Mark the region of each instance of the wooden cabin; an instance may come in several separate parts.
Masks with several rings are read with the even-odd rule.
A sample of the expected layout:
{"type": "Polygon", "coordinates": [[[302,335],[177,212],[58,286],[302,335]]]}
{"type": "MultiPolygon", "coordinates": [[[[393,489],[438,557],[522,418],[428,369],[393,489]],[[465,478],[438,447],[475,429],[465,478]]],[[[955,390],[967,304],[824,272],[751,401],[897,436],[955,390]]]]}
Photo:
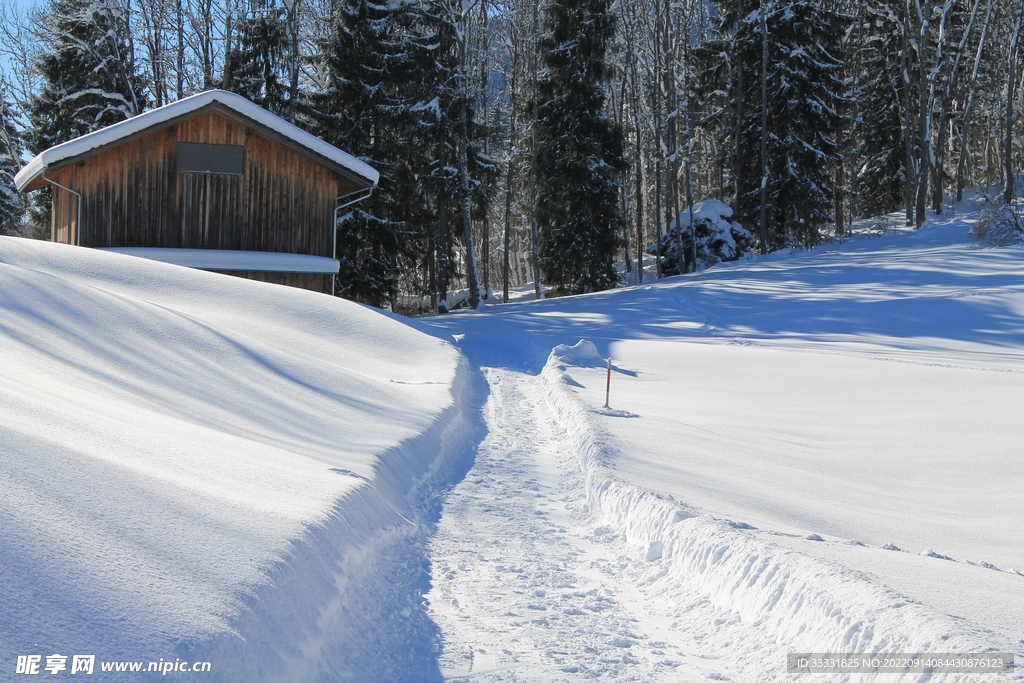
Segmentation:
{"type": "Polygon", "coordinates": [[[379,178],[375,169],[233,93],[214,90],[188,97],[44,151],[21,170],[15,178],[19,191],[26,192],[49,186],[53,188],[51,238],[55,242],[106,249],[202,269],[223,272],[330,293],[340,264],[335,258],[335,219],[339,209],[370,195],[379,178]]]}

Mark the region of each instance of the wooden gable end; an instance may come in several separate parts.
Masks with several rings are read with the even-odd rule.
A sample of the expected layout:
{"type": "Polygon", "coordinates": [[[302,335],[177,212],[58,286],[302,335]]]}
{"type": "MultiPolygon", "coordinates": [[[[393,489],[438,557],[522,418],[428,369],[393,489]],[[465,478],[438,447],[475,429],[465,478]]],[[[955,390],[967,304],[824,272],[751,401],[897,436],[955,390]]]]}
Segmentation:
{"type": "MultiPolygon", "coordinates": [[[[359,189],[353,181],[273,133],[253,125],[220,108],[211,108],[135,137],[48,172],[49,177],[82,194],[81,246],[97,247],[151,247],[269,251],[328,256],[331,249],[331,222],[337,197],[359,189]],[[177,143],[244,146],[243,174],[178,172],[177,143]]],[[[73,244],[77,227],[77,198],[68,191],[53,189],[53,240],[73,244]]]]}

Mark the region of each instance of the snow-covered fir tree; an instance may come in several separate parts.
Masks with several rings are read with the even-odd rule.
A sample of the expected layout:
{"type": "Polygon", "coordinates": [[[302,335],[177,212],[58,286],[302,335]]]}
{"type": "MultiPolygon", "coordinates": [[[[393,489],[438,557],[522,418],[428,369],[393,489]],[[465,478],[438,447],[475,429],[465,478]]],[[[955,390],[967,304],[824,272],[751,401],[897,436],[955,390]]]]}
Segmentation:
{"type": "Polygon", "coordinates": [[[21,139],[9,113],[9,106],[4,98],[4,93],[0,92],[0,235],[24,235],[26,227],[24,223],[25,213],[25,206],[22,196],[17,192],[13,178],[21,166],[21,139]]]}
{"type": "Polygon", "coordinates": [[[30,117],[33,127],[30,143],[31,150],[37,153],[47,148],[136,115],[144,109],[146,102],[143,85],[137,73],[131,48],[126,8],[115,0],[54,0],[43,17],[43,46],[36,63],[42,85],[31,103],[30,117]]]}
{"type": "Polygon", "coordinates": [[[432,22],[420,2],[407,0],[391,3],[372,0],[346,0],[337,4],[330,37],[321,49],[327,65],[328,85],[322,92],[311,93],[309,116],[314,133],[376,167],[382,175],[375,196],[346,210],[338,221],[338,258],[342,263],[336,294],[381,307],[395,298],[402,257],[412,257],[415,246],[424,239],[422,231],[435,224],[437,197],[431,196],[426,178],[430,163],[435,159],[444,106],[437,94],[444,76],[439,45],[429,27],[432,22]]]}
{"type": "Polygon", "coordinates": [[[606,115],[604,90],[609,73],[608,49],[616,27],[607,0],[552,0],[545,10],[545,35],[540,43],[544,68],[539,84],[538,143],[538,195],[537,214],[540,227],[540,260],[543,279],[558,294],[576,294],[612,288],[617,279],[613,265],[623,228],[617,174],[623,165],[623,139],[621,129],[606,115]]]}
{"type": "Polygon", "coordinates": [[[911,88],[910,101],[916,101],[916,88],[901,77],[901,45],[903,33],[903,3],[895,0],[876,0],[861,6],[854,28],[858,40],[856,50],[851,57],[857,71],[850,97],[857,113],[853,121],[855,182],[858,212],[864,215],[878,215],[898,210],[904,202],[904,184],[906,175],[904,169],[905,145],[902,104],[907,98],[906,88],[911,88]]]}
{"type": "MultiPolygon", "coordinates": [[[[748,226],[759,226],[763,170],[760,152],[763,134],[767,155],[767,219],[764,232],[768,251],[788,246],[810,246],[819,242],[824,228],[831,221],[835,187],[834,172],[840,161],[836,135],[840,122],[838,107],[846,93],[842,72],[841,41],[848,19],[812,0],[728,1],[720,2],[719,39],[700,50],[702,59],[701,90],[727,102],[711,108],[713,123],[726,148],[732,149],[733,193],[739,222],[748,226]],[[767,98],[762,98],[762,79],[766,77],[767,98]],[[767,46],[764,41],[763,25],[767,25],[767,46]]],[[[753,231],[760,241],[761,229],[753,231]]]]}
{"type": "Polygon", "coordinates": [[[659,244],[650,246],[647,251],[650,255],[657,255],[660,260],[660,270],[665,277],[705,269],[717,263],[737,260],[750,252],[754,243],[752,234],[738,223],[732,220],[733,210],[721,201],[710,199],[695,203],[691,210],[685,211],[670,223],[659,244]],[[693,244],[694,234],[697,240],[696,250],[693,244]],[[694,262],[694,253],[696,253],[696,268],[694,262]]]}
{"type": "MultiPolygon", "coordinates": [[[[834,200],[834,170],[840,160],[835,136],[840,123],[838,105],[844,96],[840,42],[847,24],[846,17],[825,9],[817,0],[778,0],[764,3],[768,35],[767,78],[768,221],[766,227],[770,249],[813,246],[822,239],[822,231],[832,219],[834,200]]],[[[745,60],[757,75],[750,80],[749,109],[740,148],[748,151],[749,178],[757,180],[750,189],[747,201],[740,204],[739,220],[746,225],[756,225],[762,175],[758,153],[761,135],[761,76],[762,24],[759,15],[746,17],[741,26],[755,37],[752,42],[757,54],[745,60]]]]}
{"type": "Polygon", "coordinates": [[[346,0],[337,7],[330,38],[323,46],[329,84],[323,91],[310,93],[306,117],[315,133],[373,165],[382,175],[375,195],[344,213],[339,221],[337,257],[343,262],[337,294],[382,307],[394,299],[401,273],[414,270],[429,273],[419,294],[437,294],[439,310],[446,310],[446,294],[460,263],[469,265],[471,260],[466,205],[486,206],[486,180],[495,170],[482,154],[476,141],[480,133],[474,121],[473,96],[458,63],[465,58],[465,36],[457,23],[463,19],[460,5],[446,0],[405,0],[388,4],[367,0],[346,0]],[[460,234],[467,253],[465,260],[457,257],[460,234]]]}
{"type": "MultiPolygon", "coordinates": [[[[36,62],[40,84],[29,106],[30,129],[27,136],[27,147],[34,154],[61,143],[137,115],[147,106],[144,89],[136,70],[130,39],[126,7],[115,0],[54,0],[41,18],[40,37],[43,45],[36,62]]],[[[38,231],[49,232],[50,189],[35,193],[32,220],[38,231]]]]}
{"type": "Polygon", "coordinates": [[[428,131],[430,161],[422,175],[429,196],[433,197],[434,219],[420,235],[428,247],[428,253],[437,255],[427,266],[433,274],[427,290],[436,295],[439,313],[448,312],[447,293],[455,278],[464,278],[469,295],[468,306],[476,308],[481,297],[473,223],[488,210],[492,184],[497,172],[495,164],[483,151],[482,139],[488,134],[486,123],[476,119],[477,92],[472,77],[472,47],[471,43],[472,23],[471,9],[478,5],[462,0],[423,0],[426,19],[423,27],[432,38],[433,62],[423,74],[423,99],[436,114],[434,119],[424,117],[421,122],[428,131]]]}
{"type": "Polygon", "coordinates": [[[271,1],[254,4],[245,18],[240,21],[238,27],[237,44],[227,56],[223,81],[223,87],[244,96],[267,110],[285,118],[293,119],[286,59],[291,45],[288,28],[286,9],[271,1]]]}
{"type": "Polygon", "coordinates": [[[760,53],[759,34],[752,29],[751,18],[757,19],[759,0],[715,0],[714,5],[717,17],[716,30],[694,50],[697,72],[696,93],[701,104],[700,125],[712,134],[719,144],[716,162],[724,170],[718,175],[721,179],[715,190],[723,199],[731,199],[735,211],[742,212],[746,221],[757,212],[756,197],[751,194],[758,186],[761,173],[758,168],[757,147],[749,147],[747,126],[756,125],[755,134],[760,130],[759,103],[751,99],[760,82],[760,53]],[[751,116],[758,119],[751,125],[751,116]]]}

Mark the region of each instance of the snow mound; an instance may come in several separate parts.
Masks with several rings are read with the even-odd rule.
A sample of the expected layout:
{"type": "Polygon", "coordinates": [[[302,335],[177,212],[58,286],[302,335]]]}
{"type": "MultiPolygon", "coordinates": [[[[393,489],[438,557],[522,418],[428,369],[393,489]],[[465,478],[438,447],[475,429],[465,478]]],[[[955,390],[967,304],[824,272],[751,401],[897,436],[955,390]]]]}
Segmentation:
{"type": "Polygon", "coordinates": [[[697,239],[696,253],[698,269],[704,269],[721,262],[735,261],[751,251],[754,239],[749,231],[736,222],[732,221],[733,211],[729,206],[718,200],[708,199],[696,203],[670,222],[669,229],[661,239],[660,251],[655,245],[648,249],[648,253],[660,255],[663,272],[670,275],[693,271],[694,231],[697,239]]]}
{"type": "Polygon", "coordinates": [[[427,680],[437,668],[430,651],[433,628],[419,603],[423,580],[422,545],[439,493],[465,470],[466,444],[477,438],[467,410],[473,404],[470,371],[454,348],[369,309],[324,295],[87,249],[0,237],[0,453],[0,660],[11,666],[19,655],[95,654],[100,681],[100,661],[211,661],[208,681],[377,679],[392,676],[427,680]]]}
{"type": "MultiPolygon", "coordinates": [[[[707,220],[716,225],[729,222],[733,215],[733,209],[719,200],[707,199],[695,203],[692,208],[693,221],[707,220]]],[[[690,228],[690,211],[684,211],[678,218],[678,227],[684,229],[690,228]]],[[[677,220],[673,220],[670,225],[670,229],[675,229],[677,220]]]]}
{"type": "Polygon", "coordinates": [[[553,347],[548,360],[567,366],[588,367],[603,367],[607,361],[600,355],[595,344],[587,340],[581,340],[571,346],[563,344],[553,347]]]}

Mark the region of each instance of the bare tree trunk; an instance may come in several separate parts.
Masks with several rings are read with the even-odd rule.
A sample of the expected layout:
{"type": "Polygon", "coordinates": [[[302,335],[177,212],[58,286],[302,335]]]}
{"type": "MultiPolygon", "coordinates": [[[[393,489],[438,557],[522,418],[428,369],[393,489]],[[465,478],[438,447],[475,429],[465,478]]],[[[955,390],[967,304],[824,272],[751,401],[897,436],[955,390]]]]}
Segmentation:
{"type": "Polygon", "coordinates": [[[515,164],[515,155],[517,147],[516,134],[516,104],[518,100],[517,78],[518,72],[518,58],[519,54],[517,36],[513,30],[508,47],[511,60],[510,104],[508,140],[510,145],[506,181],[504,228],[503,298],[503,303],[509,302],[510,239],[511,227],[511,214],[513,198],[513,184],[512,180],[515,164]]]}
{"type": "Polygon", "coordinates": [[[902,25],[901,74],[904,88],[903,107],[903,133],[905,149],[904,171],[905,177],[904,197],[905,203],[905,218],[907,227],[914,224],[914,189],[916,185],[915,165],[913,145],[914,137],[911,132],[911,96],[912,80],[910,76],[910,23],[911,13],[910,0],[905,0],[904,6],[905,10],[902,25]]]}
{"type": "Polygon", "coordinates": [[[915,227],[920,228],[925,220],[928,171],[929,132],[928,128],[930,103],[929,92],[934,89],[934,82],[928,87],[929,71],[926,67],[927,46],[930,17],[932,13],[931,0],[925,0],[925,6],[922,11],[920,0],[914,0],[920,24],[920,30],[918,46],[919,90],[918,123],[918,134],[917,138],[919,146],[916,164],[916,198],[915,227]]]}
{"type": "Polygon", "coordinates": [[[626,66],[628,73],[635,139],[634,149],[635,183],[636,252],[637,272],[636,284],[643,284],[643,203],[642,122],[642,112],[638,82],[637,71],[634,27],[629,22],[629,14],[626,10],[625,3],[620,3],[622,18],[626,39],[626,66]]]}
{"type": "MultiPolygon", "coordinates": [[[[633,273],[633,265],[630,250],[630,230],[628,218],[629,213],[628,208],[629,200],[629,196],[628,192],[620,192],[620,196],[622,205],[622,214],[624,218],[623,225],[623,241],[625,268],[627,273],[633,273]]],[[[617,108],[618,118],[617,124],[621,130],[624,129],[625,106],[626,100],[626,91],[628,83],[627,73],[623,70],[623,77],[620,86],[620,91],[619,104],[617,108]]]]}
{"type": "Polygon", "coordinates": [[[1019,41],[1024,13],[1024,0],[1021,0],[1011,45],[1009,49],[1008,60],[1008,73],[1006,107],[1004,154],[1004,170],[1005,174],[1004,203],[1009,206],[1013,198],[1015,183],[1015,176],[1013,166],[1013,156],[1012,137],[1014,118],[1014,100],[1017,75],[1016,67],[1017,65],[1019,41]]]}
{"type": "MultiPolygon", "coordinates": [[[[740,53],[734,36],[733,45],[732,68],[736,69],[736,92],[733,98],[735,102],[735,121],[733,147],[734,212],[739,215],[744,183],[743,178],[741,160],[741,145],[745,98],[743,80],[743,65],[740,60],[740,53]]],[[[742,1],[737,0],[737,14],[741,16],[742,1]]],[[[764,249],[764,239],[762,239],[762,253],[766,253],[764,249]]]]}
{"type": "MultiPolygon", "coordinates": [[[[488,3],[481,1],[480,6],[480,44],[479,48],[481,56],[480,75],[480,92],[482,115],[482,120],[484,124],[483,149],[485,157],[489,157],[489,151],[488,96],[487,90],[488,82],[488,3]]],[[[482,233],[483,281],[483,298],[488,298],[490,289],[489,273],[490,257],[489,212],[485,210],[482,217],[483,228],[482,233]]]]}
{"type": "Polygon", "coordinates": [[[762,175],[760,190],[760,213],[759,228],[762,245],[762,254],[767,254],[767,191],[768,169],[767,146],[768,124],[768,104],[767,91],[768,69],[768,40],[767,19],[763,0],[761,2],[760,14],[762,34],[761,102],[761,137],[760,144],[762,175]]]}
{"type": "Polygon", "coordinates": [[[480,301],[480,292],[472,226],[472,200],[468,167],[470,87],[469,78],[468,14],[464,1],[460,5],[461,11],[457,18],[461,29],[458,33],[459,37],[459,61],[457,74],[459,95],[462,101],[460,116],[458,138],[458,159],[459,189],[463,226],[464,244],[466,251],[466,273],[470,295],[469,304],[472,309],[477,309],[480,301]]]}
{"type": "Polygon", "coordinates": [[[965,165],[972,113],[977,89],[978,76],[991,18],[992,6],[992,0],[987,0],[986,16],[981,34],[970,81],[968,98],[964,113],[957,168],[956,185],[956,201],[962,201],[965,165]]]}
{"type": "Polygon", "coordinates": [[[681,245],[680,204],[679,197],[678,158],[679,148],[677,134],[678,112],[678,103],[675,73],[675,33],[672,23],[671,0],[665,0],[665,6],[662,12],[662,38],[663,66],[662,79],[667,111],[666,122],[666,146],[664,152],[667,156],[666,161],[668,172],[668,199],[671,203],[675,228],[675,242],[681,245]]]}
{"type": "Polygon", "coordinates": [[[533,9],[533,34],[534,46],[532,58],[533,102],[533,120],[531,146],[532,155],[530,185],[530,203],[531,237],[533,275],[536,299],[543,299],[543,294],[540,275],[539,238],[539,228],[537,218],[537,170],[538,156],[537,135],[539,100],[539,63],[537,41],[539,33],[539,0],[534,0],[533,9]]]}
{"type": "Polygon", "coordinates": [[[201,0],[202,4],[202,32],[200,35],[203,72],[203,84],[204,90],[213,88],[214,82],[214,61],[212,0],[201,0]]]}
{"type": "Polygon", "coordinates": [[[467,115],[463,110],[463,131],[460,135],[459,144],[459,165],[460,189],[464,238],[466,253],[466,274],[470,293],[469,304],[472,309],[476,309],[479,305],[480,299],[480,292],[472,226],[471,195],[468,168],[468,140],[465,129],[467,115]]]}
{"type": "MultiPolygon", "coordinates": [[[[659,279],[664,276],[662,258],[662,237],[663,219],[664,213],[662,187],[665,142],[663,137],[664,131],[662,124],[662,106],[661,89],[658,83],[658,75],[661,71],[662,54],[659,40],[653,38],[654,66],[653,108],[654,118],[654,138],[658,149],[655,155],[655,190],[654,194],[655,202],[656,243],[656,274],[659,279]]],[[[660,2],[656,0],[655,5],[655,34],[660,20],[660,2]]]]}
{"type": "Polygon", "coordinates": [[[447,296],[449,284],[450,265],[449,261],[450,247],[450,236],[447,218],[447,189],[441,191],[439,198],[439,225],[440,237],[438,245],[438,294],[437,313],[443,314],[448,312],[447,296]]]}
{"type": "MultiPolygon", "coordinates": [[[[694,266],[694,272],[698,271],[696,225],[693,214],[693,200],[691,167],[692,139],[693,134],[692,125],[692,115],[689,78],[690,68],[689,37],[684,37],[683,50],[683,61],[684,75],[683,80],[685,101],[684,112],[684,133],[686,140],[686,154],[684,158],[684,167],[687,208],[691,233],[692,258],[694,266]]],[[[684,26],[689,24],[688,17],[684,17],[684,26]]]]}
{"type": "Polygon", "coordinates": [[[168,87],[166,68],[165,40],[166,36],[167,8],[165,3],[161,0],[141,0],[139,4],[139,15],[141,19],[140,37],[145,47],[148,59],[149,75],[152,81],[150,86],[155,102],[155,106],[160,107],[167,103],[168,87]]]}
{"type": "Polygon", "coordinates": [[[431,230],[428,240],[428,252],[426,257],[428,272],[428,291],[430,292],[431,304],[431,310],[438,311],[438,306],[437,253],[437,243],[435,238],[435,234],[431,230]]]}
{"type": "Polygon", "coordinates": [[[300,43],[301,31],[301,0],[290,0],[286,5],[286,20],[289,33],[288,37],[290,54],[288,60],[289,90],[289,98],[286,115],[288,122],[295,123],[297,102],[299,95],[299,82],[301,67],[300,43]]]}
{"type": "Polygon", "coordinates": [[[184,96],[184,54],[185,50],[184,27],[184,19],[183,4],[184,0],[176,0],[177,39],[175,60],[176,76],[176,98],[181,100],[184,96]]]}
{"type": "Polygon", "coordinates": [[[944,190],[945,162],[945,152],[952,100],[956,85],[961,61],[981,4],[981,0],[975,0],[967,25],[964,30],[951,66],[945,77],[942,106],[937,127],[938,135],[933,148],[932,209],[936,215],[941,214],[944,190]]]}
{"type": "MultiPolygon", "coordinates": [[[[641,150],[641,126],[639,120],[639,105],[635,102],[635,131],[637,141],[635,147],[635,195],[636,206],[635,211],[636,223],[637,284],[643,284],[644,271],[643,260],[644,256],[643,227],[643,168],[641,150]]],[[[634,99],[638,95],[634,91],[634,99]]],[[[635,76],[634,78],[634,89],[635,87],[635,76]]]]}

